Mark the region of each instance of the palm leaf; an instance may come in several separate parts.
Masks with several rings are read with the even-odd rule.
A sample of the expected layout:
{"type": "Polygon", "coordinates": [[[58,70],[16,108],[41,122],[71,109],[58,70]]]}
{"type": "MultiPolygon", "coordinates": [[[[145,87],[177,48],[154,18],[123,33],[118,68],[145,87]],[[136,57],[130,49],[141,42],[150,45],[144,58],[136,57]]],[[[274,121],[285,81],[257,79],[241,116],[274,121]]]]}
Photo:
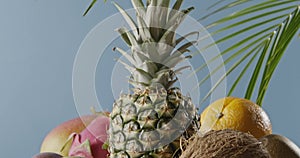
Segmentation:
{"type": "MultiPolygon", "coordinates": [[[[84,13],[83,16],[86,16],[87,14],[95,4],[97,1],[98,0],[93,0],[88,7],[84,13]]],[[[107,0],[104,0],[105,3],[107,0]]]]}
{"type": "Polygon", "coordinates": [[[210,9],[217,8],[199,20],[205,21],[229,9],[233,9],[237,6],[243,5],[248,6],[240,10],[236,11],[226,16],[216,20],[206,26],[207,29],[215,29],[211,34],[216,38],[216,42],[211,44],[207,45],[206,49],[216,44],[222,44],[226,46],[220,55],[213,58],[203,65],[198,68],[197,71],[201,71],[209,64],[221,56],[223,56],[230,53],[229,57],[224,58],[225,62],[221,64],[208,75],[203,78],[199,83],[200,86],[210,78],[208,77],[213,77],[215,72],[222,67],[222,64],[228,65],[232,65],[219,80],[209,91],[204,97],[202,101],[206,100],[221,82],[233,71],[242,65],[245,65],[240,71],[237,78],[232,84],[228,93],[231,96],[239,85],[241,80],[245,78],[246,74],[251,74],[245,92],[245,99],[255,99],[258,105],[262,105],[264,97],[274,72],[292,39],[296,36],[300,26],[299,0],[287,0],[283,1],[267,0],[249,6],[249,0],[236,0],[232,1],[228,1],[220,6],[224,1],[218,1],[210,7],[210,9]],[[254,66],[254,70],[249,70],[250,66],[254,66]],[[227,32],[232,32],[228,35],[222,35],[227,32]],[[232,40],[238,41],[233,44],[232,40]]]}
{"type": "Polygon", "coordinates": [[[83,16],[86,16],[87,14],[90,10],[95,4],[97,1],[98,0],[93,0],[84,13],[83,16]]]}
{"type": "Polygon", "coordinates": [[[298,7],[286,20],[283,24],[283,27],[280,27],[278,31],[277,30],[278,33],[271,47],[269,57],[266,63],[265,67],[265,71],[263,75],[261,83],[259,89],[258,99],[258,103],[262,103],[262,101],[272,76],[280,60],[293,37],[296,35],[300,27],[300,7],[298,7]]]}

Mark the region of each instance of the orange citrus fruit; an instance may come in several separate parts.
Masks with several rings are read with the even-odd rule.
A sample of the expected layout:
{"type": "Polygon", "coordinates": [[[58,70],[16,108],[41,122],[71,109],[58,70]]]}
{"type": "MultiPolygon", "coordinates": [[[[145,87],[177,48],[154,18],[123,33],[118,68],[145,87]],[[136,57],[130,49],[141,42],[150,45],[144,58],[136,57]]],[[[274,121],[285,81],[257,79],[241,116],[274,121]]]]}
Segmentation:
{"type": "Polygon", "coordinates": [[[226,97],[216,101],[210,105],[202,112],[200,121],[201,125],[200,131],[203,133],[207,132],[211,130],[233,129],[252,134],[254,137],[258,138],[272,133],[272,126],[269,118],[266,113],[261,107],[254,103],[249,100],[240,98],[230,97],[226,97]]]}

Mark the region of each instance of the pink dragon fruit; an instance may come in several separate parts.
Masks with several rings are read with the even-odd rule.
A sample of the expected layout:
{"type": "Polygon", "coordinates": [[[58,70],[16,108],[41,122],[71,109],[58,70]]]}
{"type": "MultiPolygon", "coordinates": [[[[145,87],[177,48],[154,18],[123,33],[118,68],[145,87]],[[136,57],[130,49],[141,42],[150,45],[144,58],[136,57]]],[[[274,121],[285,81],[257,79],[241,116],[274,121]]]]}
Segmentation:
{"type": "Polygon", "coordinates": [[[107,133],[109,126],[109,118],[106,116],[99,116],[91,122],[80,134],[74,134],[73,136],[73,140],[72,145],[69,152],[69,156],[77,156],[87,158],[104,158],[108,157],[108,151],[102,148],[103,145],[106,141],[108,136],[107,133]]]}

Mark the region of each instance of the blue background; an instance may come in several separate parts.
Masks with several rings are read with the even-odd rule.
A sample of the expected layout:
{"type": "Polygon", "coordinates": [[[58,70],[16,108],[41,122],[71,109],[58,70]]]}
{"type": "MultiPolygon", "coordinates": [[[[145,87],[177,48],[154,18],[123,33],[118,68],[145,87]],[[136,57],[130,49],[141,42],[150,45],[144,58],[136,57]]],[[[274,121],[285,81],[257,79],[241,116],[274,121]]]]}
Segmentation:
{"type": "MultiPolygon", "coordinates": [[[[65,121],[78,116],[74,103],[72,93],[72,69],[74,60],[78,49],[82,41],[90,30],[97,24],[106,17],[118,11],[109,3],[105,5],[99,2],[86,18],[81,16],[90,1],[78,0],[53,0],[49,1],[43,0],[17,0],[9,1],[1,0],[0,9],[0,109],[0,141],[0,149],[1,157],[17,158],[20,157],[30,157],[39,151],[40,145],[44,137],[52,128],[65,121]]],[[[299,70],[300,64],[299,44],[300,38],[295,38],[289,47],[278,68],[275,73],[269,89],[263,106],[271,118],[274,133],[279,133],[284,135],[291,139],[300,145],[300,128],[299,124],[300,118],[299,114],[300,110],[299,102],[300,76],[299,70]]],[[[196,8],[192,16],[198,16],[206,13],[205,8],[216,1],[209,1],[193,2],[189,1],[184,5],[189,6],[193,4],[196,8]]],[[[121,3],[126,8],[130,8],[129,1],[116,1],[121,3]]],[[[114,100],[109,98],[103,103],[110,106],[114,100]]],[[[102,93],[110,90],[103,89],[102,93]]],[[[112,66],[114,61],[111,61],[112,66]]]]}

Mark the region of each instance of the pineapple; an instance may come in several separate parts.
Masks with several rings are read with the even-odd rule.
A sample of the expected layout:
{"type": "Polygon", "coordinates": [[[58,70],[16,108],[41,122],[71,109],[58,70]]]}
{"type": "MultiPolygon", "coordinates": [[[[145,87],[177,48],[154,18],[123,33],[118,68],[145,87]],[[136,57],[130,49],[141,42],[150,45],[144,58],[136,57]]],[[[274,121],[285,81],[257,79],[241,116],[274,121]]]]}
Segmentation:
{"type": "Polygon", "coordinates": [[[181,152],[180,147],[180,141],[183,139],[188,139],[199,127],[196,107],[192,104],[191,98],[182,94],[179,88],[172,85],[177,81],[176,75],[186,67],[175,69],[175,66],[191,56],[182,55],[190,50],[187,49],[194,44],[192,42],[183,43],[183,42],[185,38],[181,37],[177,38],[175,31],[193,7],[178,12],[183,0],[177,0],[174,4],[172,9],[168,9],[171,0],[147,0],[145,5],[142,0],[131,0],[136,12],[136,21],[117,4],[115,3],[116,7],[122,14],[131,28],[131,32],[124,27],[117,30],[123,39],[128,45],[131,51],[128,53],[118,47],[114,49],[126,57],[130,64],[122,63],[131,72],[130,83],[133,87],[131,94],[123,94],[115,102],[110,116],[111,122],[109,132],[109,145],[110,157],[115,158],[158,158],[179,157],[181,152]],[[174,48],[184,43],[177,49],[174,48]]]}

